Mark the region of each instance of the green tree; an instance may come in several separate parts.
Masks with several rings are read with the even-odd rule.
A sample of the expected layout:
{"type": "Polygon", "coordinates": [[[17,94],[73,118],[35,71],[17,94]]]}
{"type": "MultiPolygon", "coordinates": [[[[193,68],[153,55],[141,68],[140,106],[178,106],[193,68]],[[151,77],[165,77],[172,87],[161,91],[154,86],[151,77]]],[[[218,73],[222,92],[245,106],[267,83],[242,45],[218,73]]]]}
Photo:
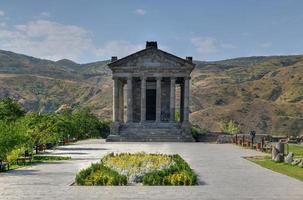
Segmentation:
{"type": "Polygon", "coordinates": [[[12,98],[8,97],[4,97],[0,102],[0,120],[9,121],[14,121],[19,118],[25,115],[26,112],[25,111],[19,103],[15,101],[12,98]]]}
{"type": "Polygon", "coordinates": [[[56,142],[60,136],[57,132],[57,128],[56,123],[57,123],[57,119],[55,115],[47,114],[30,113],[24,117],[22,121],[26,124],[27,129],[27,133],[30,139],[31,144],[36,147],[36,153],[38,153],[38,146],[42,144],[45,144],[51,142],[56,142]]]}
{"type": "Polygon", "coordinates": [[[231,120],[227,122],[225,121],[220,121],[219,124],[220,130],[225,133],[234,134],[239,133],[240,129],[240,126],[232,120],[231,120]]]}
{"type": "Polygon", "coordinates": [[[60,139],[67,139],[71,137],[75,137],[76,136],[75,134],[77,130],[76,129],[76,124],[73,120],[72,114],[70,113],[66,113],[58,115],[57,114],[56,119],[57,119],[55,125],[54,132],[56,132],[56,133],[60,139]]]}
{"type": "Polygon", "coordinates": [[[100,121],[97,116],[96,116],[92,113],[90,108],[86,107],[76,110],[73,114],[73,122],[75,126],[75,135],[77,139],[82,139],[90,137],[96,137],[101,136],[99,129],[100,121]]]}
{"type": "Polygon", "coordinates": [[[26,128],[20,121],[16,122],[9,123],[0,120],[0,159],[2,159],[6,160],[8,155],[9,154],[16,149],[27,147],[29,146],[27,144],[28,138],[26,134],[26,128]]]}

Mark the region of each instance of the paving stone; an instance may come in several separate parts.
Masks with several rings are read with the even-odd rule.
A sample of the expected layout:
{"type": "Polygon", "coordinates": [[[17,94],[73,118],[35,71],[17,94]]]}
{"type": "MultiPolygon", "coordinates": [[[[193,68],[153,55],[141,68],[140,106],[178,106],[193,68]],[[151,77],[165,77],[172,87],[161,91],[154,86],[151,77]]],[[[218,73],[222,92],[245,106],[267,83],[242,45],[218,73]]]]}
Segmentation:
{"type": "Polygon", "coordinates": [[[39,199],[47,200],[62,199],[74,200],[91,199],[158,199],[233,199],[281,199],[302,200],[303,192],[303,182],[295,179],[269,170],[261,167],[241,157],[246,156],[265,155],[262,153],[228,144],[186,143],[106,143],[102,140],[85,140],[72,145],[61,147],[49,153],[53,155],[68,155],[72,157],[72,160],[39,164],[29,167],[11,171],[7,173],[0,173],[0,199],[18,200],[39,199]],[[141,151],[159,153],[180,154],[199,175],[200,186],[116,186],[112,187],[98,186],[93,187],[81,186],[70,186],[79,170],[90,165],[90,163],[99,161],[101,157],[110,152],[139,152],[141,151]]]}

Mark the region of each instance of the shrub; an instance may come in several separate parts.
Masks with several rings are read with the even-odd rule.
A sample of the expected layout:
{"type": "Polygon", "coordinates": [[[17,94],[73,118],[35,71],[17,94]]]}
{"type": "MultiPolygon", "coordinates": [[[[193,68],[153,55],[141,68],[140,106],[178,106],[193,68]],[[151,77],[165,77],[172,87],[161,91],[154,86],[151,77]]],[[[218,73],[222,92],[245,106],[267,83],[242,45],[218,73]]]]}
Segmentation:
{"type": "Polygon", "coordinates": [[[143,153],[138,153],[134,154],[126,153],[117,154],[111,153],[103,158],[100,163],[93,164],[88,168],[81,170],[76,177],[76,183],[79,185],[126,185],[128,181],[131,182],[143,182],[144,185],[193,185],[197,184],[197,176],[186,162],[178,155],[149,154],[143,153]]]}
{"type": "Polygon", "coordinates": [[[146,185],[196,185],[197,183],[197,176],[185,161],[178,155],[174,155],[172,156],[174,164],[170,166],[170,168],[163,170],[153,172],[143,177],[143,184],[146,185]]]}
{"type": "Polygon", "coordinates": [[[112,185],[126,185],[127,183],[127,178],[125,175],[121,175],[117,172],[105,166],[101,163],[97,163],[93,164],[88,168],[81,170],[76,176],[76,181],[77,185],[103,185],[107,186],[112,185]]]}
{"type": "Polygon", "coordinates": [[[193,126],[191,128],[191,133],[194,138],[196,138],[200,132],[198,128],[193,126]]]}
{"type": "Polygon", "coordinates": [[[223,121],[221,121],[219,122],[219,126],[222,132],[230,134],[236,134],[240,132],[240,127],[235,121],[231,120],[229,122],[223,121]]]}
{"type": "Polygon", "coordinates": [[[176,173],[175,173],[164,177],[163,179],[164,185],[195,185],[197,181],[197,178],[195,174],[191,172],[187,171],[181,171],[176,173]]]}
{"type": "Polygon", "coordinates": [[[12,151],[7,154],[6,159],[7,161],[11,163],[17,160],[19,156],[23,153],[24,153],[25,149],[26,148],[22,148],[21,146],[21,148],[17,148],[12,150],[12,151]]]}

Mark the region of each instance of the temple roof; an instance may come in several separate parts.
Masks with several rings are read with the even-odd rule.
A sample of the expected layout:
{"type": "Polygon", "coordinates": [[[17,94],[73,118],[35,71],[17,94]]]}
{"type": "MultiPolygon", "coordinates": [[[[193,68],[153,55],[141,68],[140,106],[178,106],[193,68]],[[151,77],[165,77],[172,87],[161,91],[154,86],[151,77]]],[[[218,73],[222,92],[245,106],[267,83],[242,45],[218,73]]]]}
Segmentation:
{"type": "MultiPolygon", "coordinates": [[[[147,69],[150,68],[177,68],[181,69],[182,68],[190,71],[194,68],[195,64],[192,62],[192,58],[191,57],[187,57],[187,59],[184,59],[169,53],[157,48],[157,42],[147,42],[146,44],[146,48],[144,49],[117,60],[112,60],[112,62],[108,64],[109,68],[113,70],[117,68],[138,67],[147,69]]],[[[112,57],[115,58],[117,57],[112,57]]]]}

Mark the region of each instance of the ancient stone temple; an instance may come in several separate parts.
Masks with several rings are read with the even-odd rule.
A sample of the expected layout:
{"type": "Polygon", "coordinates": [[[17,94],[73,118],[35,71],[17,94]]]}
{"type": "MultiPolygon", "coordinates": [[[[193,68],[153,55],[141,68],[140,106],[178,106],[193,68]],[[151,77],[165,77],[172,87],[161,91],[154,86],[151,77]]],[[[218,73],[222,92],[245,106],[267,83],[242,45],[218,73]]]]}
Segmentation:
{"type": "Polygon", "coordinates": [[[113,124],[111,128],[111,133],[107,141],[176,141],[193,141],[190,131],[189,114],[190,76],[191,73],[195,66],[192,61],[192,57],[187,57],[183,59],[158,49],[157,42],[146,42],[146,48],[123,58],[112,57],[111,63],[107,66],[112,70],[113,82],[113,124]]]}

